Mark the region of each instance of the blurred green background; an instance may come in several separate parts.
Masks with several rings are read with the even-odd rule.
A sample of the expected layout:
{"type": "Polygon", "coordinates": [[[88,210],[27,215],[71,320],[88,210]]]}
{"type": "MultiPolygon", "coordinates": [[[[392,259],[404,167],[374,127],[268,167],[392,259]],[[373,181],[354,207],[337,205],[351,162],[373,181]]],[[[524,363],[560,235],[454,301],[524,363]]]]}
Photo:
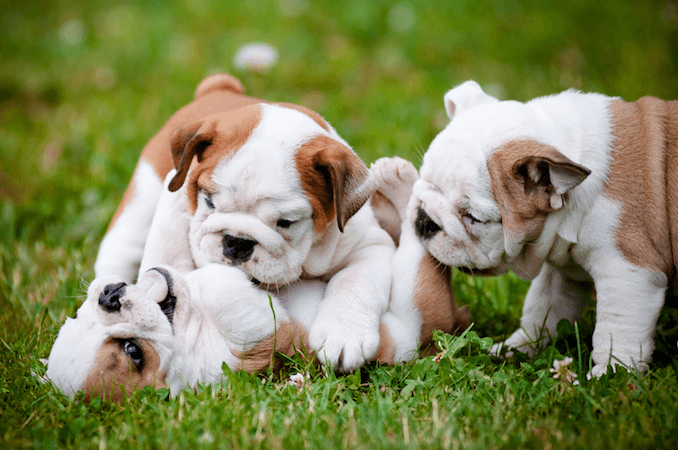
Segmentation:
{"type": "Polygon", "coordinates": [[[382,156],[397,154],[415,161],[446,122],[441,99],[446,90],[467,79],[475,79],[496,97],[522,100],[571,88],[601,92],[631,100],[647,94],[678,99],[678,6],[674,1],[568,1],[564,2],[470,1],[319,1],[297,0],[220,2],[211,0],[126,2],[93,0],[89,1],[6,2],[1,3],[0,42],[0,196],[2,203],[4,244],[23,238],[44,240],[52,245],[68,240],[96,245],[130,175],[140,150],[171,113],[191,99],[197,82],[214,71],[232,72],[244,82],[250,94],[273,100],[300,103],[320,111],[368,163],[382,156]],[[234,52],[243,44],[264,41],[279,50],[279,62],[266,74],[247,74],[233,69],[234,52]]]}
{"type": "MultiPolygon", "coordinates": [[[[126,2],[95,0],[87,1],[3,2],[0,7],[0,268],[0,300],[10,316],[22,311],[28,315],[15,332],[30,332],[41,312],[50,315],[46,327],[53,330],[79,304],[102,236],[134,168],[140,150],[174,111],[192,99],[195,87],[205,75],[222,70],[241,78],[249,94],[275,101],[297,102],[319,111],[369,164],[381,156],[400,155],[418,164],[428,144],[447,122],[441,98],[448,89],[468,79],[476,79],[488,92],[500,98],[524,100],[570,88],[600,92],[632,100],[647,95],[678,99],[678,4],[674,1],[474,1],[423,0],[418,2],[293,0],[220,2],[212,0],[126,2]],[[264,42],[278,50],[278,62],[265,74],[235,70],[233,58],[242,44],[264,42]]],[[[456,290],[462,303],[470,303],[481,332],[493,336],[509,332],[518,325],[520,301],[526,285],[511,276],[480,281],[455,274],[456,290]]]]}

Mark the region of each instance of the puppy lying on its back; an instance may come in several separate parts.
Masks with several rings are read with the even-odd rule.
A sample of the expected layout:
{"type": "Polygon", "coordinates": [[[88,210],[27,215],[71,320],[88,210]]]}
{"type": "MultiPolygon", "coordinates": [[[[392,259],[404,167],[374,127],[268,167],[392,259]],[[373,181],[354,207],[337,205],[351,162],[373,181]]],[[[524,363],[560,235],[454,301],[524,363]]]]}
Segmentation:
{"type": "Polygon", "coordinates": [[[533,280],[525,300],[520,328],[502,344],[528,352],[544,326],[553,336],[560,319],[576,320],[581,311],[583,301],[595,286],[597,305],[597,322],[593,337],[593,376],[601,376],[609,365],[622,364],[644,371],[652,355],[655,324],[669,284],[676,286],[678,251],[678,102],[645,97],[633,103],[600,95],[570,91],[521,103],[514,101],[500,101],[484,93],[475,82],[466,82],[447,93],[444,101],[451,123],[434,139],[424,157],[409,206],[409,219],[426,249],[439,261],[474,274],[494,275],[512,270],[523,277],[533,280]]]}

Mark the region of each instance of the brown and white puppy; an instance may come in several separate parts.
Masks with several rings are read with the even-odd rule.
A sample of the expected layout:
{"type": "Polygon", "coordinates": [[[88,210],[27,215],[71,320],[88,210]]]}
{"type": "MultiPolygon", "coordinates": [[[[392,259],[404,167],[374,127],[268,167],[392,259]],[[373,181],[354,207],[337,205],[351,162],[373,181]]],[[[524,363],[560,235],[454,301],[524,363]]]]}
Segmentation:
{"type": "Polygon", "coordinates": [[[176,167],[176,173],[169,183],[170,192],[185,188],[186,212],[189,217],[189,244],[193,265],[198,268],[210,263],[221,263],[237,267],[262,284],[271,287],[281,287],[302,279],[321,279],[328,282],[325,296],[309,334],[309,343],[323,361],[343,370],[352,370],[375,356],[379,342],[379,322],[388,305],[391,278],[390,261],[395,249],[392,240],[376,221],[369,206],[362,207],[377,187],[369,170],[328,123],[315,113],[300,106],[267,103],[244,96],[240,84],[226,74],[207,77],[197,88],[195,101],[178,111],[144,149],[132,181],[101,245],[95,268],[97,277],[109,274],[121,276],[127,283],[132,280],[139,265],[153,215],[167,172],[176,167]]]}
{"type": "Polygon", "coordinates": [[[545,328],[552,337],[559,319],[575,320],[581,312],[583,301],[595,286],[597,305],[597,321],[593,337],[593,376],[601,376],[609,365],[619,364],[645,371],[652,355],[655,324],[669,284],[675,286],[678,245],[678,102],[646,97],[632,103],[600,95],[570,91],[525,102],[500,101],[484,93],[477,83],[469,81],[445,94],[445,107],[452,122],[430,143],[408,209],[410,219],[427,250],[440,262],[474,273],[492,275],[512,270],[522,277],[533,280],[524,303],[520,329],[493,350],[499,352],[502,345],[530,352],[545,328]]]}
{"type": "Polygon", "coordinates": [[[222,363],[234,370],[258,371],[280,362],[274,355],[278,352],[290,355],[305,347],[307,330],[304,321],[311,319],[322,299],[326,283],[317,280],[295,283],[280,290],[279,295],[270,295],[253,284],[247,275],[237,268],[220,264],[210,264],[186,274],[167,266],[154,268],[143,274],[136,285],[126,284],[120,277],[109,275],[96,278],[89,287],[87,298],[74,317],[67,320],[60,330],[48,360],[46,378],[68,396],[84,390],[87,398],[104,397],[119,400],[142,386],[169,387],[173,397],[184,388],[196,389],[199,383],[219,383],[223,375],[222,363]],[[301,315],[292,318],[288,310],[301,315]]]}

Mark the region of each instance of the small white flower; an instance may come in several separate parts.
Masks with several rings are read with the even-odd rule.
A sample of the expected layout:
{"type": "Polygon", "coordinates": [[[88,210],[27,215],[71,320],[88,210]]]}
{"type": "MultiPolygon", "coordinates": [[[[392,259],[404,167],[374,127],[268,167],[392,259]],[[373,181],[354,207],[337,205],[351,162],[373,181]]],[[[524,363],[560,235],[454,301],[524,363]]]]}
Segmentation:
{"type": "Polygon", "coordinates": [[[243,46],[237,51],[234,60],[234,65],[237,70],[245,70],[262,73],[266,72],[277,62],[278,56],[278,51],[273,47],[264,43],[251,43],[243,46]]]}
{"type": "Polygon", "coordinates": [[[296,374],[291,375],[289,381],[288,379],[288,384],[294,386],[295,386],[299,389],[301,389],[305,383],[306,380],[310,378],[309,374],[296,373],[296,374]]]}
{"type": "Polygon", "coordinates": [[[567,357],[562,360],[553,360],[553,366],[549,371],[554,374],[553,377],[555,379],[560,379],[564,382],[571,383],[575,385],[579,384],[578,380],[576,380],[577,374],[570,370],[569,366],[573,361],[573,357],[567,357]]]}

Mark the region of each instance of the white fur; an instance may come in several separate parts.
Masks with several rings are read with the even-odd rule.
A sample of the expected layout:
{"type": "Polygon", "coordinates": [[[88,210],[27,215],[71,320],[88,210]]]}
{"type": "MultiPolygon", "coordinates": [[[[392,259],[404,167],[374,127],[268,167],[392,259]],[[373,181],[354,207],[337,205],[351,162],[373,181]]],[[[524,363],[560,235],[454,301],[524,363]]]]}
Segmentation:
{"type": "MultiPolygon", "coordinates": [[[[160,372],[167,371],[172,365],[172,358],[177,349],[177,345],[173,331],[167,319],[157,304],[165,298],[163,292],[153,288],[155,283],[149,280],[136,286],[126,285],[125,295],[119,313],[109,313],[99,306],[98,299],[105,286],[123,281],[118,276],[103,276],[95,279],[89,287],[87,299],[78,310],[76,318],[68,318],[60,330],[49,356],[46,377],[67,395],[73,395],[82,388],[86,379],[93,369],[99,347],[108,337],[125,338],[141,338],[153,341],[155,349],[161,359],[160,372]]],[[[157,271],[149,276],[156,281],[157,271]]]]}
{"type": "Polygon", "coordinates": [[[163,185],[163,189],[159,197],[158,202],[145,245],[137,279],[152,268],[161,265],[167,265],[183,273],[188,273],[196,268],[191,255],[190,245],[187,239],[190,225],[190,216],[187,211],[187,200],[186,187],[184,186],[175,192],[170,192],[167,186],[176,173],[174,169],[168,173],[163,185]]]}
{"type": "Polygon", "coordinates": [[[535,278],[525,299],[521,328],[502,344],[494,347],[497,353],[502,345],[528,351],[541,334],[554,335],[556,322],[561,319],[575,320],[580,314],[582,301],[594,280],[598,301],[597,325],[594,333],[593,376],[600,376],[609,364],[622,364],[644,370],[653,350],[652,335],[667,284],[666,276],[636,267],[625,259],[615,245],[614,234],[621,205],[603,195],[603,191],[611,158],[612,141],[611,118],[607,107],[612,99],[598,94],[585,94],[570,90],[558,95],[534,99],[524,104],[515,101],[495,102],[478,93],[473,85],[465,85],[446,94],[445,101],[453,120],[433,141],[425,156],[409,207],[411,218],[421,206],[443,230],[423,243],[435,257],[446,264],[498,274],[512,269],[525,278],[535,278]],[[569,190],[567,186],[551,195],[551,204],[556,210],[548,215],[538,239],[528,245],[506,232],[501,225],[499,206],[495,203],[486,162],[505,142],[530,139],[553,147],[572,161],[591,170],[591,174],[579,185],[569,190]],[[479,243],[472,245],[463,221],[479,243]],[[458,97],[463,109],[458,111],[448,105],[456,103],[458,97]],[[472,223],[465,212],[486,223],[472,223]]]}
{"type": "Polygon", "coordinates": [[[158,177],[149,163],[141,159],[133,176],[134,189],[131,199],[113,225],[107,232],[101,243],[95,264],[95,273],[97,277],[107,275],[116,275],[121,277],[125,282],[130,283],[135,280],[157,203],[163,187],[162,181],[158,177]]]}
{"type": "MultiPolygon", "coordinates": [[[[272,334],[281,324],[290,320],[290,316],[275,295],[269,294],[253,285],[241,270],[219,264],[212,264],[185,275],[169,267],[163,267],[172,275],[172,292],[177,299],[172,326],[157,305],[168,293],[166,280],[154,269],[141,276],[138,285],[126,285],[121,311],[117,313],[105,312],[98,304],[99,296],[105,285],[121,281],[119,277],[98,277],[90,286],[87,299],[79,309],[76,318],[68,319],[60,331],[49,357],[47,378],[67,395],[73,395],[82,388],[85,380],[92,370],[99,347],[107,337],[147,338],[159,354],[161,362],[159,372],[167,374],[167,382],[174,397],[185,387],[194,388],[200,383],[215,383],[221,381],[223,363],[236,370],[240,361],[233,353],[247,350],[272,334]],[[164,285],[164,291],[157,288],[158,284],[164,285]]],[[[307,288],[291,286],[290,291],[308,303],[321,302],[324,284],[317,282],[307,288]]],[[[288,304],[295,302],[293,297],[284,299],[288,304]]]]}
{"type": "Polygon", "coordinates": [[[343,233],[339,231],[336,221],[332,221],[325,230],[316,230],[312,216],[312,206],[302,188],[295,158],[297,150],[309,140],[320,135],[329,136],[346,145],[332,128],[328,132],[307,115],[288,108],[261,104],[261,121],[250,135],[246,143],[233,154],[222,159],[213,169],[211,179],[216,191],[210,199],[215,208],[208,207],[206,194],[200,192],[196,212],[189,217],[188,240],[191,252],[190,260],[180,257],[181,249],[165,248],[158,244],[168,237],[173,241],[183,242],[171,236],[184,232],[185,221],[176,219],[186,207],[182,191],[162,197],[158,215],[157,244],[150,240],[142,268],[164,263],[174,266],[176,260],[182,261],[182,267],[201,266],[211,263],[233,264],[223,253],[224,235],[256,241],[252,256],[237,266],[252,277],[272,287],[282,287],[301,278],[317,278],[329,282],[323,303],[318,306],[318,317],[310,329],[310,344],[324,362],[345,370],[353,370],[375,356],[379,342],[379,321],[388,305],[391,273],[389,261],[394,251],[394,245],[387,233],[380,228],[369,207],[364,205],[345,225],[343,233]],[[281,219],[295,221],[289,228],[278,227],[277,223],[281,219]]]}

